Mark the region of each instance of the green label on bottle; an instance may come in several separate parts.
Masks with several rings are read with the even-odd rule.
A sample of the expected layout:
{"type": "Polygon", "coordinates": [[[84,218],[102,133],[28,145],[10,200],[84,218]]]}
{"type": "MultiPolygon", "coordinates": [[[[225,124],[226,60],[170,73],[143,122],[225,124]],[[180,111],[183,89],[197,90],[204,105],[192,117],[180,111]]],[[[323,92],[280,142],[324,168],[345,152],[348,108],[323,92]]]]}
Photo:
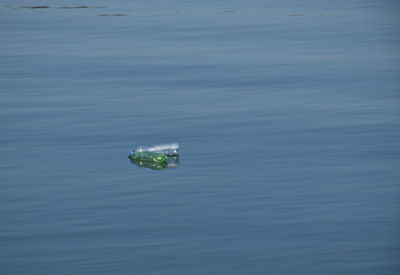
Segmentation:
{"type": "Polygon", "coordinates": [[[168,160],[168,158],[166,154],[154,152],[136,152],[131,155],[129,155],[129,158],[139,161],[147,161],[159,163],[166,163],[168,160]]]}

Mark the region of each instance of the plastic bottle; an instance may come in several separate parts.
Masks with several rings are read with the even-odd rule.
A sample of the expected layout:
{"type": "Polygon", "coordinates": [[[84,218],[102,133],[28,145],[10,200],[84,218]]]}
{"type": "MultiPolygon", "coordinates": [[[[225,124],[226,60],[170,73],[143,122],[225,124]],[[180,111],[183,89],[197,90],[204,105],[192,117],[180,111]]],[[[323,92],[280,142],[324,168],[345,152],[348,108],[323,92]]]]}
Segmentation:
{"type": "Polygon", "coordinates": [[[128,157],[133,160],[142,161],[146,161],[160,163],[167,163],[168,161],[168,157],[166,154],[157,152],[145,152],[147,151],[138,152],[134,151],[136,152],[131,151],[128,157]]]}
{"type": "Polygon", "coordinates": [[[165,154],[168,156],[175,156],[179,155],[178,151],[179,147],[179,144],[177,143],[168,143],[166,144],[161,144],[148,147],[141,146],[136,149],[135,152],[156,152],[165,154]]]}

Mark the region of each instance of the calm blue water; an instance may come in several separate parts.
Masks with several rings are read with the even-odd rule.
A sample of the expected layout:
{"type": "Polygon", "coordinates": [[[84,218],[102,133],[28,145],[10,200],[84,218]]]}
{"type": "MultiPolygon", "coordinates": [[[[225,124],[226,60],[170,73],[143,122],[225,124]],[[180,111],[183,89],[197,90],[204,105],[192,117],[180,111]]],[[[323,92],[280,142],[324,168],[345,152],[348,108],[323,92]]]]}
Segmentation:
{"type": "Polygon", "coordinates": [[[104,1],[9,1],[0,3],[0,274],[292,274],[400,274],[400,108],[400,59],[399,4],[395,1],[352,0],[348,1],[226,1],[104,1]],[[136,166],[127,159],[128,152],[136,146],[177,141],[182,145],[178,168],[159,171],[136,166]],[[46,8],[30,8],[26,6],[50,6],[46,8]],[[89,8],[62,8],[84,6],[89,8]]]}

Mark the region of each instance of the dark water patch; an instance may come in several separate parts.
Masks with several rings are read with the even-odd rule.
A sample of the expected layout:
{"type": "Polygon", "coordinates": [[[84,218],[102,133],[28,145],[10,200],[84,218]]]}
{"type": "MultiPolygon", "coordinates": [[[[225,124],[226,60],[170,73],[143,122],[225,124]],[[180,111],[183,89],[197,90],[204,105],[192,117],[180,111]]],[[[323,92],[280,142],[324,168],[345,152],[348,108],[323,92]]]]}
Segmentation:
{"type": "Polygon", "coordinates": [[[100,14],[97,16],[130,16],[127,14],[100,14]]]}
{"type": "Polygon", "coordinates": [[[49,6],[20,6],[20,8],[33,9],[47,9],[52,7],[49,6]]]}
{"type": "Polygon", "coordinates": [[[88,6],[65,6],[61,7],[56,7],[59,9],[76,9],[91,8],[88,6]]]}
{"type": "MultiPolygon", "coordinates": [[[[98,8],[107,8],[104,6],[88,6],[84,5],[80,6],[68,6],[54,7],[48,6],[42,5],[44,6],[21,6],[18,8],[31,9],[51,9],[49,8],[58,9],[81,9],[98,8]]],[[[2,7],[10,8],[14,8],[10,5],[5,5],[2,7]]]]}
{"type": "Polygon", "coordinates": [[[223,11],[223,13],[233,13],[236,11],[232,10],[227,10],[223,11]]]}

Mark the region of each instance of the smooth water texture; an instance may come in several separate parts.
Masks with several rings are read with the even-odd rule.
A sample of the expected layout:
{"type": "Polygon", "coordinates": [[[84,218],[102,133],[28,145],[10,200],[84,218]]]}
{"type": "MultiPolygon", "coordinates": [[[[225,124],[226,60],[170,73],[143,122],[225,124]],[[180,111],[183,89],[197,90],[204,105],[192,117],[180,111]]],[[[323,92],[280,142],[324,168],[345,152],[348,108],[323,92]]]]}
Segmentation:
{"type": "Polygon", "coordinates": [[[364,274],[399,274],[400,244],[400,183],[399,7],[397,1],[350,0],[214,1],[43,0],[35,1],[2,1],[0,8],[0,132],[0,274],[7,274],[272,274],[364,274]],[[126,155],[136,146],[178,141],[181,146],[179,164],[167,169],[131,163],[126,155]]]}

